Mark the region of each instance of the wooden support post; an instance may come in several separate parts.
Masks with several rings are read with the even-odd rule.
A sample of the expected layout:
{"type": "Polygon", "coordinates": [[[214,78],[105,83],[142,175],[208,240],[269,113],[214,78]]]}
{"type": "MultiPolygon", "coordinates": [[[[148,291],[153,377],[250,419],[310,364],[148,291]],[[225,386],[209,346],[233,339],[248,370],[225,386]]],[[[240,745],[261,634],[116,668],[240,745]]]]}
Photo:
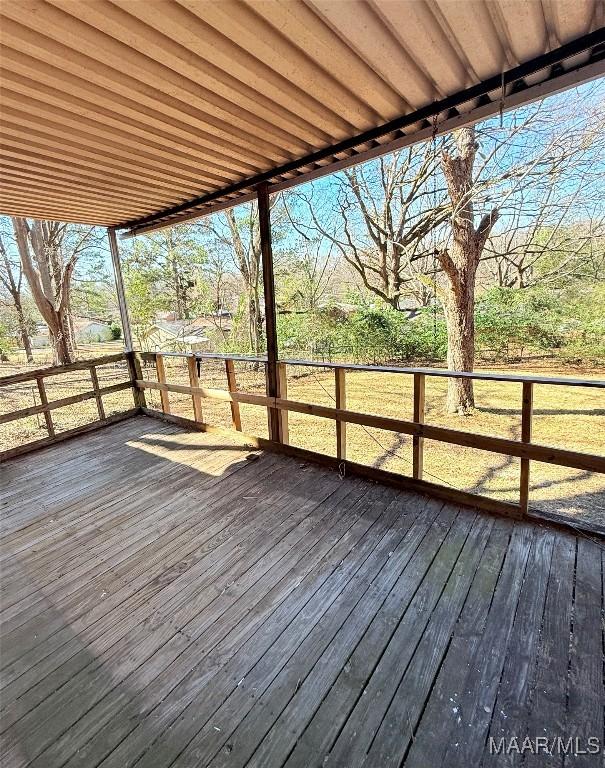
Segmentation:
{"type": "Polygon", "coordinates": [[[139,389],[136,384],[137,381],[141,381],[143,378],[140,361],[135,352],[131,351],[126,353],[127,360],[130,374],[130,378],[133,386],[133,396],[135,407],[144,408],[146,407],[146,399],[144,389],[139,389]]]}
{"type": "MultiPolygon", "coordinates": [[[[278,389],[278,398],[287,399],[287,367],[285,363],[277,363],[278,389]]],[[[278,410],[280,435],[280,441],[285,444],[289,443],[288,410],[278,410]]]]}
{"type": "MultiPolygon", "coordinates": [[[[335,379],[335,407],[338,409],[346,409],[346,390],[345,369],[339,368],[334,369],[335,379]]],[[[346,460],[346,422],[336,421],[336,454],[338,459],[342,460],[346,460]]]]}
{"type": "MultiPolygon", "coordinates": [[[[36,378],[41,404],[47,407],[48,405],[48,400],[45,389],[44,382],[42,377],[36,378]]],[[[55,438],[55,433],[54,426],[50,410],[45,410],[44,413],[45,422],[48,434],[50,438],[55,438]]]]}
{"type": "Polygon", "coordinates": [[[114,228],[108,228],[107,231],[113,267],[119,308],[122,327],[122,335],[124,342],[125,350],[130,353],[133,349],[132,336],[123,280],[120,261],[119,251],[116,234],[114,228]]]}
{"type": "MultiPolygon", "coordinates": [[[[199,388],[199,380],[197,368],[197,359],[193,356],[188,356],[187,361],[190,385],[193,388],[199,388]]],[[[199,394],[192,394],[192,400],[194,416],[194,420],[197,422],[203,422],[203,417],[201,397],[199,394]]]]}
{"type": "MultiPolygon", "coordinates": [[[[523,382],[522,387],[521,439],[522,442],[531,443],[532,427],[533,403],[533,382],[523,382]]],[[[520,465],[520,506],[523,513],[527,513],[529,504],[530,464],[530,459],[522,458],[520,465]]]]}
{"type": "MultiPolygon", "coordinates": [[[[277,370],[278,350],[274,276],[271,235],[270,206],[268,188],[268,183],[262,183],[256,188],[257,193],[261,252],[262,258],[264,301],[265,305],[265,324],[267,348],[266,380],[267,396],[274,398],[278,396],[278,375],[277,370]]],[[[279,412],[276,408],[268,408],[269,439],[281,443],[279,412]]]]}
{"type": "MultiPolygon", "coordinates": [[[[421,373],[415,373],[413,377],[413,421],[417,423],[423,424],[425,417],[425,375],[421,373]]],[[[423,476],[423,459],[424,437],[413,435],[413,478],[421,480],[423,476]]]]}
{"type": "MultiPolygon", "coordinates": [[[[237,384],[233,360],[225,360],[225,365],[227,381],[227,386],[230,393],[234,393],[237,392],[237,384]]],[[[241,432],[242,428],[239,403],[231,401],[230,405],[231,407],[232,425],[234,429],[241,432]]]]}
{"type": "Polygon", "coordinates": [[[103,404],[102,397],[99,391],[99,383],[96,368],[93,364],[90,368],[90,374],[98,410],[99,417],[100,421],[105,419],[105,413],[103,404]]]}
{"type": "MultiPolygon", "coordinates": [[[[155,357],[158,383],[162,384],[166,384],[166,379],[164,361],[163,356],[158,353],[155,357]]],[[[164,390],[160,390],[160,395],[161,405],[163,413],[170,414],[171,412],[168,392],[164,390]]]]}

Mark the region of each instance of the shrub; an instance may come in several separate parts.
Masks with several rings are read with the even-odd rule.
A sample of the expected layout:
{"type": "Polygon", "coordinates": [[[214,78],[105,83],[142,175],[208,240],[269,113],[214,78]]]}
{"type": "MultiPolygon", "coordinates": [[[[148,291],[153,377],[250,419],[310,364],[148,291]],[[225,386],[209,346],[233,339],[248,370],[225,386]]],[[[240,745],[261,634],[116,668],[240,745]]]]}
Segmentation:
{"type": "Polygon", "coordinates": [[[112,340],[117,340],[121,339],[122,335],[122,330],[120,326],[117,322],[113,321],[109,326],[112,340]]]}
{"type": "Polygon", "coordinates": [[[445,355],[447,342],[443,318],[440,313],[435,319],[430,311],[422,311],[412,320],[404,313],[385,306],[361,306],[357,311],[347,314],[336,308],[325,309],[310,313],[283,314],[278,316],[279,350],[291,357],[326,359],[344,359],[359,363],[377,364],[392,361],[408,363],[413,360],[442,359],[445,355]]]}
{"type": "Polygon", "coordinates": [[[477,303],[475,313],[476,337],[476,347],[478,354],[509,362],[522,359],[526,352],[551,351],[561,346],[564,339],[562,328],[563,320],[560,307],[554,294],[536,289],[517,289],[495,288],[486,292],[477,303]]]}

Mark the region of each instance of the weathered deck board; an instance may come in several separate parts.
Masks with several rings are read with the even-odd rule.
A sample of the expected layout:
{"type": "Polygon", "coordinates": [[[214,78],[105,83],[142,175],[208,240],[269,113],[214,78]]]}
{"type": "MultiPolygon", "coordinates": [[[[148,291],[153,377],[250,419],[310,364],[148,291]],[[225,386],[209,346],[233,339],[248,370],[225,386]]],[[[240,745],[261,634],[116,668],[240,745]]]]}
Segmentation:
{"type": "MultiPolygon", "coordinates": [[[[493,766],[522,764],[518,755],[490,755],[487,737],[518,736],[603,737],[603,543],[527,523],[515,523],[335,473],[288,458],[254,452],[222,436],[193,433],[141,417],[9,462],[0,468],[1,564],[2,766],[69,768],[289,766],[493,766]]],[[[525,766],[565,764],[543,755],[525,758],[525,766]]],[[[586,754],[572,764],[601,766],[602,756],[586,754]]]]}

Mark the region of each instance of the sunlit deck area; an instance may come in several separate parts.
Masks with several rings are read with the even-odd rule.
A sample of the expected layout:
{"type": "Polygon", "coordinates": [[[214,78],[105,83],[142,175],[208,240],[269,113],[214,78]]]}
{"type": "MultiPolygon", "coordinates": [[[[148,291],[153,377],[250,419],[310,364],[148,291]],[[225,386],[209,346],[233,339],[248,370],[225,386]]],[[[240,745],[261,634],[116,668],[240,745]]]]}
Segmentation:
{"type": "MultiPolygon", "coordinates": [[[[603,540],[456,506],[288,457],[254,450],[225,436],[191,431],[141,415],[4,463],[1,478],[2,564],[3,765],[7,768],[222,766],[482,766],[520,764],[520,754],[490,756],[490,738],[574,737],[585,747],[589,737],[603,738],[603,540]]],[[[525,754],[525,765],[563,765],[562,759],[525,754]]],[[[572,765],[600,765],[601,755],[585,754],[573,759],[572,765]]]]}

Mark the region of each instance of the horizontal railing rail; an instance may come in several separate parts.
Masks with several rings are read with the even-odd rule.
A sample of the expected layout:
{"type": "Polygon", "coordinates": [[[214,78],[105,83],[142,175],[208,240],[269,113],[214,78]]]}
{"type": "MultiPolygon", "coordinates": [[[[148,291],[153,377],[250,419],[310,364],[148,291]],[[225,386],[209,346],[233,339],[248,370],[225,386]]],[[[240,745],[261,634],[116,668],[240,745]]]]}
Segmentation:
{"type": "MultiPolygon", "coordinates": [[[[194,405],[195,421],[205,426],[200,399],[220,400],[231,404],[234,428],[240,431],[239,404],[250,404],[265,407],[267,411],[271,442],[289,445],[288,413],[296,412],[334,421],[336,426],[336,456],[339,462],[347,461],[346,424],[354,424],[412,436],[412,480],[422,484],[424,467],[424,443],[427,439],[490,452],[520,459],[519,501],[517,505],[501,502],[509,512],[512,506],[522,515],[528,512],[529,496],[530,462],[537,461],[592,472],[605,473],[605,456],[597,455],[539,444],[531,441],[534,385],[551,385],[605,389],[605,380],[476,372],[460,372],[428,368],[404,368],[302,360],[281,360],[278,364],[279,393],[277,397],[238,391],[233,364],[237,361],[264,365],[267,376],[267,360],[264,356],[230,355],[207,353],[170,353],[147,352],[135,354],[139,359],[156,364],[158,382],[139,378],[134,382],[139,390],[153,389],[161,392],[161,412],[169,415],[171,411],[169,392],[191,395],[194,405]],[[521,440],[516,440],[425,423],[425,386],[427,377],[460,378],[521,384],[521,440]],[[409,375],[413,377],[412,419],[407,420],[347,409],[346,371],[358,371],[409,375]],[[330,369],[334,372],[334,407],[288,399],[286,370],[288,366],[330,369]],[[226,367],[227,389],[207,388],[199,385],[197,366],[205,360],[223,361],[226,367]],[[166,379],[165,357],[180,357],[188,360],[190,385],[168,383],[166,379]],[[271,411],[279,413],[277,433],[271,431],[271,411]]],[[[489,499],[490,506],[494,507],[494,499],[489,499]]],[[[488,499],[476,496],[487,503],[488,499]]]]}
{"type": "Polygon", "coordinates": [[[232,429],[262,446],[281,450],[342,467],[343,462],[357,471],[366,471],[378,479],[395,474],[351,462],[347,456],[347,425],[352,424],[407,435],[412,438],[411,475],[396,475],[407,486],[457,501],[524,516],[528,513],[531,460],[591,472],[605,473],[605,456],[545,445],[532,441],[533,398],[535,386],[550,385],[605,389],[604,380],[478,372],[458,372],[429,368],[405,368],[303,360],[282,360],[277,363],[278,396],[268,395],[268,363],[265,356],[208,353],[154,352],[117,353],[116,354],[0,377],[0,396],[4,387],[34,381],[40,403],[0,414],[0,426],[33,415],[43,414],[48,437],[0,452],[0,461],[141,412],[182,421],[171,413],[170,392],[191,397],[194,419],[185,421],[202,430],[222,429],[205,421],[203,400],[213,400],[230,404],[232,429]],[[521,438],[517,440],[426,423],[425,394],[426,378],[458,378],[521,384],[521,438]],[[456,490],[424,479],[424,442],[430,440],[520,459],[519,502],[515,504],[456,490]],[[349,371],[408,375],[413,378],[411,419],[394,418],[347,408],[347,375],[349,371]],[[299,413],[333,421],[335,425],[336,459],[289,444],[289,413],[299,413]],[[333,406],[288,398],[287,367],[330,369],[334,375],[333,406]],[[53,420],[54,410],[93,399],[97,402],[98,420],[57,434],[53,420]],[[49,401],[45,378],[73,371],[89,371],[91,387],[88,391],[49,401]],[[240,407],[244,404],[266,408],[270,440],[243,434],[240,407]],[[254,365],[265,372],[265,393],[239,391],[235,363],[254,365]],[[133,390],[134,408],[106,417],[102,397],[129,388],[133,390]],[[127,362],[126,381],[101,387],[96,369],[105,364],[127,362]],[[203,386],[204,361],[220,362],[224,368],[225,388],[203,386]],[[170,382],[168,360],[182,358],[188,370],[188,384],[170,382]],[[149,389],[160,393],[160,408],[148,408],[145,393],[149,389]],[[157,381],[144,378],[140,361],[154,365],[157,381]]]}
{"type": "Polygon", "coordinates": [[[127,354],[124,352],[89,359],[79,360],[72,363],[47,367],[38,369],[25,371],[0,377],[0,386],[14,384],[62,374],[75,371],[86,370],[94,367],[121,361],[127,359],[127,354]]]}
{"type": "MultiPolygon", "coordinates": [[[[518,383],[528,382],[536,384],[596,388],[605,389],[605,379],[580,379],[573,377],[554,377],[529,374],[512,374],[478,371],[468,372],[437,368],[407,367],[375,365],[285,358],[278,362],[288,366],[337,369],[381,373],[392,373],[406,375],[422,374],[429,377],[446,378],[463,378],[478,380],[518,383]]],[[[153,362],[158,354],[164,357],[180,358],[193,357],[200,360],[231,360],[236,362],[267,363],[266,356],[195,352],[191,353],[179,352],[159,352],[152,351],[135,353],[143,360],[153,362]]]]}
{"type": "Polygon", "coordinates": [[[36,415],[43,415],[47,434],[45,438],[27,442],[17,446],[3,450],[0,440],[0,460],[4,460],[83,432],[108,424],[138,412],[141,403],[139,394],[135,384],[138,368],[133,355],[122,352],[90,359],[76,361],[72,363],[25,371],[0,377],[0,398],[3,393],[3,388],[30,382],[35,384],[40,403],[0,414],[0,426],[5,424],[36,415]],[[80,426],[57,433],[52,413],[56,410],[88,400],[96,400],[98,418],[80,426]],[[48,392],[44,382],[46,378],[79,371],[88,371],[92,389],[49,401],[48,392]],[[103,396],[122,391],[132,388],[135,398],[134,407],[108,417],[105,412],[103,396]],[[97,367],[126,361],[125,381],[106,386],[100,386],[97,367]]]}

